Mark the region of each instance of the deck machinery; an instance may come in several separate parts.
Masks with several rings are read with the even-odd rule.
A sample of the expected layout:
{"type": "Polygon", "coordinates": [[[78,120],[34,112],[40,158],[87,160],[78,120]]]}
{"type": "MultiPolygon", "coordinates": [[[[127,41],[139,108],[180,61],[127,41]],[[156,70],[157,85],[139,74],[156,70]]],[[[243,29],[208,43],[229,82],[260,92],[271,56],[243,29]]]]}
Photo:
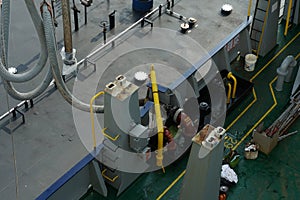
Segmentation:
{"type": "MultiPolygon", "coordinates": [[[[234,75],[231,71],[231,64],[238,62],[236,58],[251,52],[251,43],[249,35],[249,26],[252,19],[249,15],[245,21],[241,22],[228,36],[215,46],[210,46],[210,51],[205,55],[198,56],[196,61],[177,80],[165,85],[159,83],[156,90],[151,82],[147,80],[145,84],[125,75],[119,75],[109,83],[105,83],[104,94],[104,123],[100,145],[94,145],[94,149],[60,179],[37,198],[40,199],[61,199],[67,193],[70,199],[79,199],[91,185],[95,190],[104,196],[108,195],[106,183],[117,189],[119,196],[142,173],[157,170],[165,170],[164,167],[176,160],[192,145],[190,159],[188,163],[186,177],[180,199],[194,199],[198,189],[203,191],[209,187],[215,186],[213,193],[203,193],[201,199],[214,199],[218,190],[220,165],[222,157],[224,129],[218,126],[224,117],[227,111],[234,107],[251,89],[253,84],[234,75]],[[217,71],[210,71],[206,77],[196,78],[197,73],[210,59],[216,67],[217,71]],[[153,120],[159,116],[155,107],[159,107],[161,111],[161,120],[164,126],[162,131],[158,129],[159,120],[153,120]],[[146,95],[141,97],[139,93],[142,85],[146,87],[146,95]],[[219,92],[223,94],[222,98],[211,98],[212,93],[219,92]],[[159,99],[159,104],[155,103],[155,93],[159,99]],[[201,188],[194,188],[196,180],[201,188]],[[163,134],[163,138],[159,139],[156,133],[163,134]],[[209,161],[213,163],[214,167],[209,167],[209,161]],[[202,171],[197,170],[201,165],[202,171]],[[160,151],[163,156],[158,156],[160,151]],[[203,126],[208,123],[212,125],[203,126]]],[[[129,32],[136,38],[143,38],[139,41],[145,41],[148,35],[155,35],[155,31],[152,27],[155,20],[161,17],[163,10],[168,15],[182,20],[186,20],[184,16],[177,13],[172,8],[175,2],[167,0],[166,4],[160,5],[113,39],[104,44],[95,54],[110,49],[113,55],[115,49],[122,49],[122,45],[130,40],[130,33],[121,42],[117,40],[129,32]],[[132,31],[130,30],[139,25],[143,28],[132,31]]],[[[98,61],[91,62],[90,55],[77,65],[79,72],[82,64],[84,68],[91,65],[96,66],[98,61]]],[[[191,48],[187,45],[183,45],[173,50],[177,56],[184,52],[179,50],[191,48]]],[[[184,32],[177,31],[173,37],[190,32],[191,29],[184,32]]],[[[198,39],[197,30],[193,29],[191,35],[198,39]]],[[[149,0],[146,8],[151,9],[153,1],[149,0]]],[[[150,66],[147,65],[143,70],[148,73],[150,66]]],[[[134,9],[139,10],[141,1],[135,0],[140,4],[134,9]]],[[[178,6],[178,10],[185,11],[178,6]]],[[[149,44],[156,43],[150,40],[149,44]]]]}

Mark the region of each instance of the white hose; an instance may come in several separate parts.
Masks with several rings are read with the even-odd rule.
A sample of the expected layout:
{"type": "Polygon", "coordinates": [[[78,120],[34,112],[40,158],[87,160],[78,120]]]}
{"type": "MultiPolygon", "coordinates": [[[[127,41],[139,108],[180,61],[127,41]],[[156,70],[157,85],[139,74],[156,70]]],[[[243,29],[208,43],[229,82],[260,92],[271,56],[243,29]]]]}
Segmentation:
{"type": "MultiPolygon", "coordinates": [[[[82,102],[74,96],[72,94],[67,87],[62,77],[61,71],[59,66],[56,52],[57,52],[56,48],[56,44],[54,34],[54,29],[51,15],[48,9],[47,4],[44,3],[43,7],[42,8],[42,14],[44,22],[44,28],[45,34],[48,53],[51,69],[52,67],[52,72],[58,89],[66,101],[77,108],[84,111],[89,112],[90,108],[89,104],[82,102]]],[[[104,111],[104,106],[102,105],[93,107],[94,112],[101,113],[105,112],[104,111]]]]}
{"type": "Polygon", "coordinates": [[[3,0],[2,11],[2,15],[1,19],[2,19],[1,40],[5,40],[1,42],[2,46],[2,50],[5,56],[0,60],[0,76],[5,80],[15,82],[24,82],[33,79],[36,75],[40,73],[46,64],[47,60],[47,55],[45,39],[41,17],[37,11],[34,2],[31,0],[25,0],[26,5],[29,12],[35,28],[37,32],[40,43],[40,54],[39,59],[37,63],[34,67],[23,73],[19,74],[13,74],[7,71],[8,66],[7,62],[8,44],[9,31],[10,15],[10,0],[3,0]]]}
{"type": "MultiPolygon", "coordinates": [[[[50,67],[49,67],[48,71],[40,85],[31,91],[27,92],[20,92],[15,89],[11,82],[6,79],[7,77],[0,73],[3,80],[3,84],[9,95],[18,100],[25,100],[32,99],[38,96],[44,92],[47,88],[52,80],[52,75],[50,67]]],[[[8,49],[7,43],[9,34],[9,22],[10,8],[10,4],[9,0],[4,0],[2,9],[3,9],[2,15],[1,32],[1,42],[2,50],[1,55],[3,63],[2,62],[0,68],[4,67],[5,72],[8,65],[7,55],[8,49]]],[[[47,60],[47,54],[44,35],[41,38],[41,34],[45,35],[43,31],[42,24],[43,24],[34,4],[32,0],[25,0],[29,12],[30,12],[35,25],[40,33],[38,34],[43,41],[41,45],[44,48],[41,54],[46,55],[40,57],[40,62],[46,62],[42,65],[32,70],[30,75],[26,74],[28,79],[32,74],[42,70],[43,66],[45,66],[47,60]],[[41,61],[41,57],[42,57],[43,61],[41,61]]]]}

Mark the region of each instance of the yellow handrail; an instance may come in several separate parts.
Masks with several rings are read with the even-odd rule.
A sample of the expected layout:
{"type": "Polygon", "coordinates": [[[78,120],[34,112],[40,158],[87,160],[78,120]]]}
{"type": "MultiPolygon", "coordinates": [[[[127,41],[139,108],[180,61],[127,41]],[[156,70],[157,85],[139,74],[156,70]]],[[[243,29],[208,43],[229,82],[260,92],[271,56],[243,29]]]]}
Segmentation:
{"type": "Polygon", "coordinates": [[[233,72],[229,72],[227,75],[227,78],[231,78],[232,79],[234,83],[233,82],[233,87],[232,98],[235,98],[236,96],[237,81],[235,77],[232,73],[233,72]]]}
{"type": "Polygon", "coordinates": [[[289,0],[288,8],[286,22],[284,34],[285,37],[287,34],[287,33],[289,26],[290,17],[291,13],[292,3],[293,0],[289,0]]]}
{"type": "Polygon", "coordinates": [[[228,85],[227,101],[227,104],[231,103],[230,102],[231,96],[232,87],[230,83],[228,82],[227,86],[228,85]]]}
{"type": "Polygon", "coordinates": [[[270,5],[270,1],[272,0],[268,0],[268,4],[266,12],[264,17],[264,21],[261,34],[257,50],[256,54],[257,54],[258,57],[261,46],[262,41],[265,28],[265,27],[267,23],[266,23],[269,10],[270,5]]]}
{"type": "Polygon", "coordinates": [[[158,89],[156,79],[156,75],[153,64],[151,67],[150,73],[150,77],[152,86],[152,91],[154,102],[154,106],[155,110],[157,127],[158,131],[158,152],[156,156],[157,162],[157,166],[161,166],[163,168],[163,128],[163,124],[161,114],[159,99],[158,93],[158,89]]]}
{"type": "Polygon", "coordinates": [[[113,141],[116,141],[118,139],[120,135],[115,136],[114,138],[109,135],[106,133],[105,134],[105,130],[108,128],[103,128],[102,131],[103,135],[113,141]]]}
{"type": "Polygon", "coordinates": [[[247,138],[249,134],[253,132],[253,131],[265,118],[277,105],[277,100],[275,95],[274,92],[272,85],[277,79],[279,77],[277,76],[269,83],[269,87],[274,101],[274,103],[264,115],[255,123],[252,127],[243,137],[233,148],[232,150],[236,150],[237,147],[247,138]]]}
{"type": "Polygon", "coordinates": [[[115,182],[116,180],[119,176],[118,175],[113,178],[111,178],[106,175],[105,176],[105,172],[108,170],[106,169],[104,169],[101,173],[104,178],[112,182],[115,182]]]}
{"type": "Polygon", "coordinates": [[[249,0],[248,10],[247,19],[249,19],[251,14],[252,0],[249,0]]]}
{"type": "Polygon", "coordinates": [[[90,100],[90,114],[91,122],[92,130],[93,144],[95,150],[96,148],[96,138],[95,134],[94,119],[93,104],[94,101],[96,101],[94,100],[105,93],[102,91],[93,96],[90,100]]]}

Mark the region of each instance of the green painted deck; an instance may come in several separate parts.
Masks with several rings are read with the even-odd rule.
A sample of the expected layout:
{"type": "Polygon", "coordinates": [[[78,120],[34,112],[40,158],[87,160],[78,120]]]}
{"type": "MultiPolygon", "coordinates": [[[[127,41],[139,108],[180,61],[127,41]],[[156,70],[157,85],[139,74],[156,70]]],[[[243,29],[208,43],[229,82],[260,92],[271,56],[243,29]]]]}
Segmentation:
{"type": "MultiPolygon", "coordinates": [[[[254,90],[257,97],[256,102],[253,93],[251,94],[227,116],[225,127],[228,127],[247,107],[249,108],[230,128],[228,132],[236,135],[237,141],[232,141],[234,146],[240,141],[237,151],[242,155],[245,142],[250,140],[252,131],[256,124],[263,122],[267,128],[282,112],[289,101],[290,93],[293,83],[285,83],[283,92],[274,92],[277,102],[276,106],[269,86],[272,81],[277,76],[276,69],[287,55],[297,56],[298,63],[300,60],[300,26],[295,27],[290,30],[287,37],[283,37],[282,24],[279,30],[278,41],[278,45],[266,56],[258,60],[255,71],[250,73],[243,70],[243,66],[233,64],[234,74],[253,81],[254,85],[254,90]],[[268,111],[269,115],[265,115],[268,111]],[[258,75],[253,78],[257,73],[258,75]]],[[[300,133],[282,140],[273,151],[267,156],[260,152],[257,160],[245,160],[243,157],[235,170],[239,178],[238,184],[230,188],[227,200],[254,200],[272,200],[285,199],[289,200],[300,199],[300,156],[300,148],[297,147],[300,143],[300,133]]],[[[130,200],[135,199],[143,200],[158,199],[169,200],[178,198],[181,186],[182,180],[179,176],[184,170],[187,162],[188,152],[182,159],[167,167],[165,175],[160,171],[144,174],[122,194],[116,198],[116,191],[110,187],[107,199],[92,191],[86,194],[82,199],[86,200],[99,199],[97,200],[108,199],[130,200]],[[167,190],[171,183],[175,184],[167,190]],[[160,195],[165,191],[165,195],[160,195]]],[[[289,130],[289,132],[296,130],[300,131],[300,120],[298,119],[289,130]]]]}

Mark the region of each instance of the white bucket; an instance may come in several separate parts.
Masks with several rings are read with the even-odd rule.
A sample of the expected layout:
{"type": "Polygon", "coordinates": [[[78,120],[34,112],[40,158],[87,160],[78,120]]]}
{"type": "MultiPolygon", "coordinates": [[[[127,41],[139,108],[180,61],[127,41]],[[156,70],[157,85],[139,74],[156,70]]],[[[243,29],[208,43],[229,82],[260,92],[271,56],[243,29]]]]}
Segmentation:
{"type": "Polygon", "coordinates": [[[247,54],[245,57],[245,64],[244,68],[245,70],[251,72],[249,71],[254,71],[255,67],[255,64],[257,60],[257,56],[253,54],[247,54]]]}

